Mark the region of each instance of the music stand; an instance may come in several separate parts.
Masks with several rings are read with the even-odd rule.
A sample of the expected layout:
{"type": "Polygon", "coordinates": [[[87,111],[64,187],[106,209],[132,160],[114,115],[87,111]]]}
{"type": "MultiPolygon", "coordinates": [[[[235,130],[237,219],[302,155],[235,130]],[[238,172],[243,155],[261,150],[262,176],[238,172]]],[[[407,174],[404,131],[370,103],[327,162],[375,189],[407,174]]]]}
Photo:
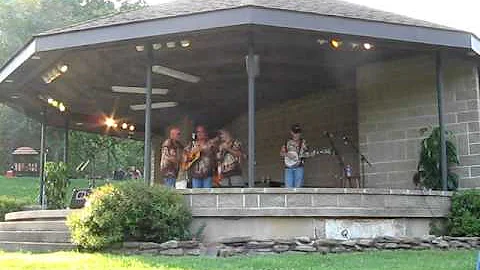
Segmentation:
{"type": "Polygon", "coordinates": [[[365,163],[369,165],[369,167],[372,167],[372,165],[368,160],[365,155],[363,155],[360,151],[357,146],[354,145],[350,139],[346,136],[344,136],[343,139],[345,145],[349,145],[353,148],[356,153],[360,158],[361,166],[360,165],[361,175],[361,179],[362,189],[365,185],[365,171],[366,173],[365,167],[365,163]]]}

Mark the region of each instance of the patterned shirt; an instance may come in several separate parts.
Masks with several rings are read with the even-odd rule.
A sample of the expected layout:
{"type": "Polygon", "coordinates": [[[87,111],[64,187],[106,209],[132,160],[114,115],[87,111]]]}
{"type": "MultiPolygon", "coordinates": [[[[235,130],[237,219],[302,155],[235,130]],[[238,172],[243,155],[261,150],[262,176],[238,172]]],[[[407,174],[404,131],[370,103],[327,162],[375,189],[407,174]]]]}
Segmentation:
{"type": "Polygon", "coordinates": [[[308,148],[307,143],[305,139],[302,139],[298,141],[292,140],[294,139],[289,139],[285,144],[286,148],[286,152],[294,152],[299,155],[298,156],[300,159],[300,163],[295,167],[299,167],[303,166],[304,162],[304,158],[301,158],[308,152],[308,148]]]}
{"type": "Polygon", "coordinates": [[[161,151],[161,155],[160,170],[164,178],[176,178],[178,174],[180,165],[181,157],[181,153],[183,146],[178,142],[174,141],[170,139],[166,139],[162,145],[161,151]]]}
{"type": "MultiPolygon", "coordinates": [[[[191,178],[202,179],[213,176],[214,167],[216,162],[214,152],[215,154],[215,147],[208,142],[202,147],[199,159],[193,163],[188,171],[191,178]]],[[[185,149],[187,153],[191,152],[193,148],[193,144],[189,144],[185,149]]]]}
{"type": "MultiPolygon", "coordinates": [[[[242,156],[238,157],[229,152],[230,151],[222,150],[217,153],[217,158],[221,164],[221,170],[223,176],[227,177],[235,175],[241,175],[241,160],[242,156]]],[[[233,140],[228,143],[228,147],[235,151],[239,151],[242,152],[242,146],[240,141],[236,140],[233,140]]]]}

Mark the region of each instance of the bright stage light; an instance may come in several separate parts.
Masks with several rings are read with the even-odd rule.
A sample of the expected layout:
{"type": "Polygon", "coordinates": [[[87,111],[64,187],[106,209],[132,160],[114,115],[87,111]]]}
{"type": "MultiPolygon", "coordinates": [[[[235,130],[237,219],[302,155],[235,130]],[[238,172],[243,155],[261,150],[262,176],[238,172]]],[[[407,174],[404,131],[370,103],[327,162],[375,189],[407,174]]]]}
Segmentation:
{"type": "Polygon", "coordinates": [[[108,127],[114,127],[115,123],[116,124],[114,119],[110,117],[109,117],[105,119],[105,125],[108,127]]]}
{"type": "Polygon", "coordinates": [[[65,105],[62,103],[60,103],[58,107],[58,109],[62,112],[64,112],[66,109],[65,105]]]}
{"type": "Polygon", "coordinates": [[[341,40],[333,39],[330,41],[330,45],[335,49],[337,49],[341,46],[343,42],[341,40]]]}
{"type": "Polygon", "coordinates": [[[134,131],[135,130],[135,126],[134,125],[130,125],[129,128],[130,131],[134,131]]]}
{"type": "Polygon", "coordinates": [[[126,123],[122,123],[121,128],[123,129],[127,129],[128,128],[128,124],[126,123]]]}

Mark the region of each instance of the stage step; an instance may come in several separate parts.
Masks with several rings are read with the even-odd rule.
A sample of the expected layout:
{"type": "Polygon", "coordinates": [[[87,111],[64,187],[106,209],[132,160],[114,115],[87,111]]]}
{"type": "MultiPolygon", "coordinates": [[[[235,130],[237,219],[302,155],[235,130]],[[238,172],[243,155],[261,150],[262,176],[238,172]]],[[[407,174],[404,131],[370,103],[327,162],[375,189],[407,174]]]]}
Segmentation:
{"type": "Polygon", "coordinates": [[[0,241],[17,242],[29,242],[50,243],[70,243],[70,233],[67,231],[0,231],[0,241]]]}
{"type": "Polygon", "coordinates": [[[66,251],[75,250],[76,246],[70,243],[60,243],[38,242],[18,242],[4,241],[0,241],[0,250],[7,251],[16,252],[20,251],[39,252],[45,252],[66,251]]]}
{"type": "Polygon", "coordinates": [[[0,222],[0,250],[9,251],[49,252],[75,250],[76,246],[70,242],[70,233],[66,225],[65,220],[66,216],[72,211],[68,210],[31,210],[29,211],[14,212],[6,214],[6,222],[0,222]]]}
{"type": "Polygon", "coordinates": [[[0,231],[68,231],[68,227],[66,226],[65,221],[61,220],[62,221],[14,221],[0,222],[0,231]]]}

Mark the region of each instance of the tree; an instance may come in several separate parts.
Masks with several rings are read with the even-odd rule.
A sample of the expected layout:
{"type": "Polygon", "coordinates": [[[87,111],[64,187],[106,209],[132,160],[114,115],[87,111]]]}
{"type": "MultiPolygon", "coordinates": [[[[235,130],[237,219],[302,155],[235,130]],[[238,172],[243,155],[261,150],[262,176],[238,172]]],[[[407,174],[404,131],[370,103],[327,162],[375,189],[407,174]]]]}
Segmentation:
{"type": "MultiPolygon", "coordinates": [[[[5,63],[12,54],[24,46],[33,35],[50,29],[62,27],[103,16],[117,12],[141,7],[146,5],[145,0],[12,0],[0,0],[0,63],[5,63]]],[[[143,150],[138,142],[72,131],[70,136],[71,154],[70,160],[74,163],[94,157],[98,162],[99,168],[103,172],[107,172],[109,168],[108,164],[103,165],[110,157],[119,162],[124,166],[128,165],[137,166],[141,165],[138,161],[138,151],[143,150]],[[129,152],[135,157],[127,157],[129,152]]],[[[0,170],[5,170],[11,163],[11,152],[18,146],[28,146],[38,149],[40,145],[40,124],[36,121],[26,117],[22,113],[0,104],[0,170]]],[[[49,160],[57,160],[61,157],[63,141],[63,130],[49,127],[47,131],[47,145],[50,149],[49,160]]]]}

